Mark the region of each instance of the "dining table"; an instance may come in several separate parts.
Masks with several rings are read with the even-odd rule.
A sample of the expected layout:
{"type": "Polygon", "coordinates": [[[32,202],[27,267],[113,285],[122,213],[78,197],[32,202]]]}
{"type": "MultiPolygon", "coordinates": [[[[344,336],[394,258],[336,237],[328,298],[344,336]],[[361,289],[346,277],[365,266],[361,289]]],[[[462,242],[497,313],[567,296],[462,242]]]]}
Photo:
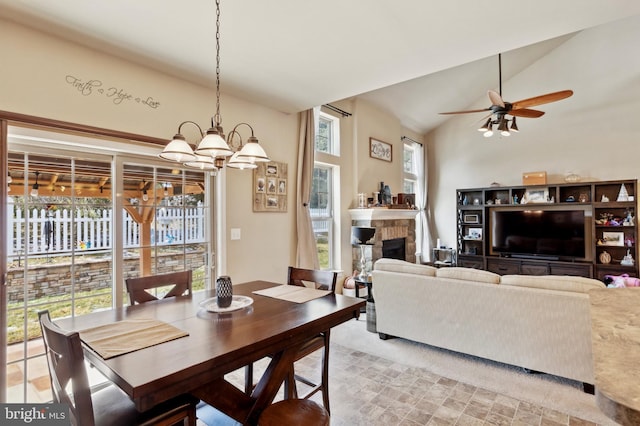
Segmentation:
{"type": "Polygon", "coordinates": [[[359,315],[365,300],[328,292],[316,293],[310,288],[310,298],[297,300],[278,290],[282,284],[264,281],[253,281],[232,286],[234,296],[246,301],[240,309],[230,310],[208,309],[215,300],[215,290],[196,291],[191,295],[167,298],[146,303],[56,320],[61,329],[79,331],[86,360],[129,396],[139,411],[145,411],[164,401],[183,394],[191,394],[243,424],[256,424],[261,412],[272,403],[292,366],[298,349],[308,340],[359,315]],[[109,346],[100,348],[96,340],[90,340],[88,336],[104,335],[109,329],[127,324],[146,324],[150,321],[161,324],[156,334],[168,336],[166,341],[141,348],[127,349],[128,345],[137,342],[135,335],[120,340],[115,349],[125,348],[123,353],[109,352],[109,346]],[[251,394],[247,394],[225,379],[225,375],[267,356],[270,360],[264,372],[251,394]],[[166,331],[167,326],[177,332],[166,331]]]}

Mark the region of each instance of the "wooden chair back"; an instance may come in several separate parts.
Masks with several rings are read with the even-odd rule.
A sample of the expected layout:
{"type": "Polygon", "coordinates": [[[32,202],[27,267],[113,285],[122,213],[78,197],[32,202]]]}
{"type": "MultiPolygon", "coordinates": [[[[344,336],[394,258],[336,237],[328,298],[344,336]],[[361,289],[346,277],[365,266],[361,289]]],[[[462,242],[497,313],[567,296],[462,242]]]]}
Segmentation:
{"type": "Polygon", "coordinates": [[[47,310],[38,313],[44,343],[51,382],[54,402],[68,405],[72,425],[94,426],[93,405],[89,383],[84,363],[84,358],[79,332],[66,332],[58,327],[51,321],[49,313],[47,310]],[[70,383],[70,392],[66,391],[70,383]]]}
{"type": "Polygon", "coordinates": [[[309,282],[314,283],[316,289],[328,290],[334,293],[337,279],[337,272],[319,270],[315,270],[299,268],[289,266],[287,283],[290,285],[305,286],[305,282],[309,282]]]}
{"type": "Polygon", "coordinates": [[[144,303],[159,299],[155,296],[146,290],[150,290],[173,285],[173,287],[165,294],[163,298],[174,297],[184,295],[191,295],[192,291],[192,270],[186,271],[135,278],[129,278],[125,280],[127,291],[129,295],[131,305],[138,303],[144,303]]]}

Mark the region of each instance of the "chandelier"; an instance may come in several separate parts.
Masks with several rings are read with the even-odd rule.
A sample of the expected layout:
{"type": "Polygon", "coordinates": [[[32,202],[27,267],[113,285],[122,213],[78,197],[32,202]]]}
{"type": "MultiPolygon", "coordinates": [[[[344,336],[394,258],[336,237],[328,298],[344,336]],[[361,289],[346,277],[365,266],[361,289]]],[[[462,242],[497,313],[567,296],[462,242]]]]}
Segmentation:
{"type": "Polygon", "coordinates": [[[220,110],[220,1],[216,0],[216,113],[211,119],[211,126],[205,133],[199,125],[192,121],[183,121],[178,128],[178,132],[159,155],[162,159],[180,163],[188,167],[214,171],[221,169],[225,166],[240,169],[252,169],[257,167],[257,162],[266,162],[270,161],[264,149],[260,146],[252,128],[249,124],[244,122],[237,124],[229,134],[228,144],[223,131],[220,110]],[[192,124],[199,130],[201,139],[194,151],[181,132],[184,124],[192,124]],[[237,129],[241,126],[247,126],[252,133],[243,144],[242,138],[237,129]],[[233,143],[236,137],[238,142],[233,143]]]}

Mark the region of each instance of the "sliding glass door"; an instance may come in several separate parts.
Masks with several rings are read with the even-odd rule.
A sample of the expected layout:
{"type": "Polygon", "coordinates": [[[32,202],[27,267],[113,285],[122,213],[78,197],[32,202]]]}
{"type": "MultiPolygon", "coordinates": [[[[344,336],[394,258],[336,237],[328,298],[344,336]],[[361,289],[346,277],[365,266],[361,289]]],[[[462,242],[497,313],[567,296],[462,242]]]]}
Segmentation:
{"type": "Polygon", "coordinates": [[[81,314],[127,304],[123,280],[127,278],[192,269],[194,277],[194,291],[209,286],[211,269],[208,264],[212,252],[211,209],[207,191],[211,178],[208,173],[166,167],[166,163],[143,155],[133,155],[115,141],[76,145],[69,142],[70,136],[49,132],[47,138],[21,135],[24,129],[9,127],[7,164],[8,168],[7,205],[5,213],[7,254],[4,260],[7,269],[6,304],[7,319],[6,366],[6,402],[46,402],[52,399],[49,377],[36,313],[47,308],[54,319],[81,314]]]}

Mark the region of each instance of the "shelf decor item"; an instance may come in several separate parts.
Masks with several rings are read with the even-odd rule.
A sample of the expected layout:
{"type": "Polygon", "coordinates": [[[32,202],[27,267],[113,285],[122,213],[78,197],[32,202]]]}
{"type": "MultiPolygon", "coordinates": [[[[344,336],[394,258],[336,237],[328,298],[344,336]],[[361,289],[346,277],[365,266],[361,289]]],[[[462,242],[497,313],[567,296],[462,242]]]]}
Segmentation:
{"type": "Polygon", "coordinates": [[[463,217],[463,222],[466,224],[477,224],[480,222],[479,219],[479,215],[477,214],[465,214],[463,217]]]}
{"type": "Polygon", "coordinates": [[[617,202],[622,202],[629,201],[629,195],[626,188],[624,184],[621,184],[621,187],[617,198],[617,202]]]}
{"type": "Polygon", "coordinates": [[[468,231],[467,239],[476,240],[481,240],[482,238],[482,228],[470,228],[468,231]]]}
{"type": "Polygon", "coordinates": [[[599,259],[602,264],[609,264],[611,261],[611,256],[607,251],[603,251],[599,256],[599,259]]]}
{"type": "Polygon", "coordinates": [[[524,193],[523,200],[523,204],[530,203],[544,203],[549,202],[549,192],[548,188],[531,188],[524,193]]]}
{"type": "Polygon", "coordinates": [[[620,247],[624,246],[624,232],[608,232],[604,231],[602,235],[603,235],[602,239],[603,245],[612,246],[616,246],[620,247]]]}

